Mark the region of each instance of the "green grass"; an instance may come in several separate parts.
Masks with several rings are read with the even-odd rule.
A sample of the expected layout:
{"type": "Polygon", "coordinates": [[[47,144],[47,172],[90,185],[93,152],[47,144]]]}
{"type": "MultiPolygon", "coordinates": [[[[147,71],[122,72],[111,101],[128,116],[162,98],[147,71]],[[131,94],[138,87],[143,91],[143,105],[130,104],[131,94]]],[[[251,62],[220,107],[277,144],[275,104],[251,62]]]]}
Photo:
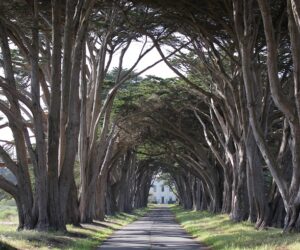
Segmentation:
{"type": "Polygon", "coordinates": [[[17,209],[14,200],[6,200],[4,199],[0,201],[0,223],[1,221],[12,222],[17,222],[18,218],[17,209]]]}
{"type": "Polygon", "coordinates": [[[0,249],[13,249],[28,250],[39,249],[43,250],[50,249],[63,249],[70,250],[68,249],[77,250],[94,249],[98,246],[115,230],[134,221],[135,220],[146,213],[147,209],[141,209],[135,210],[132,214],[122,213],[112,216],[108,216],[104,222],[96,220],[94,224],[83,224],[82,228],[74,227],[70,225],[67,226],[68,232],[64,233],[60,232],[38,232],[34,230],[16,231],[18,225],[16,216],[13,212],[14,206],[1,207],[1,203],[0,216],[0,249]]]}
{"type": "Polygon", "coordinates": [[[266,230],[257,231],[254,227],[254,225],[248,222],[236,223],[232,222],[227,215],[221,214],[214,214],[203,211],[190,211],[184,210],[177,206],[174,206],[170,209],[175,213],[177,221],[184,227],[186,231],[208,246],[212,246],[212,249],[233,250],[277,250],[295,250],[300,249],[300,234],[295,233],[293,234],[282,234],[282,230],[274,228],[269,228],[266,230]]]}

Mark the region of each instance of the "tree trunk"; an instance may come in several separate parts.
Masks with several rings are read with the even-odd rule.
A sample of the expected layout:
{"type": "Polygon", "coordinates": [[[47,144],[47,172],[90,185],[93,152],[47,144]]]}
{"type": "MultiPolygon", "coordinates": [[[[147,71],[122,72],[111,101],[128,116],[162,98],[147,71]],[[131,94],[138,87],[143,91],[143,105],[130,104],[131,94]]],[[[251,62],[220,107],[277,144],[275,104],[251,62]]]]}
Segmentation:
{"type": "Polygon", "coordinates": [[[60,10],[62,6],[60,0],[54,0],[52,3],[52,20],[53,26],[52,37],[53,49],[51,61],[52,68],[51,69],[51,86],[50,107],[48,119],[48,177],[48,211],[50,228],[54,230],[66,230],[64,219],[60,206],[59,197],[58,175],[59,169],[59,138],[60,132],[59,127],[60,115],[61,93],[61,32],[60,34],[61,24],[60,20],[61,16],[60,10]]]}
{"type": "MultiPolygon", "coordinates": [[[[0,145],[0,154],[2,159],[17,178],[18,185],[19,197],[15,198],[19,208],[20,209],[19,213],[22,218],[20,222],[19,229],[31,229],[35,226],[36,222],[36,218],[33,212],[34,201],[28,166],[27,158],[26,145],[26,140],[25,136],[23,132],[26,128],[21,128],[17,126],[15,120],[22,120],[21,112],[19,104],[16,98],[14,98],[10,93],[6,93],[6,96],[10,104],[10,110],[15,116],[8,116],[9,122],[9,126],[11,129],[13,134],[17,156],[17,160],[18,166],[13,160],[0,145]]],[[[5,78],[7,79],[7,84],[17,91],[16,87],[16,83],[14,75],[14,71],[12,65],[12,60],[9,46],[8,41],[7,32],[5,26],[4,27],[0,20],[0,27],[1,49],[2,54],[5,78]]],[[[12,196],[16,197],[16,194],[12,196]]]]}
{"type": "Polygon", "coordinates": [[[104,170],[98,177],[97,181],[97,185],[95,201],[95,219],[102,221],[104,221],[105,217],[105,206],[106,196],[107,186],[108,170],[104,170]]]}
{"type": "Polygon", "coordinates": [[[242,221],[246,219],[248,215],[247,202],[248,196],[247,198],[246,179],[246,170],[245,153],[243,147],[244,146],[238,146],[238,152],[236,152],[235,169],[234,167],[233,174],[232,199],[232,203],[230,217],[232,220],[237,222],[242,221]]]}
{"type": "Polygon", "coordinates": [[[76,184],[73,176],[72,180],[73,179],[69,197],[68,198],[68,202],[66,214],[66,215],[63,216],[66,218],[66,222],[67,224],[71,224],[75,226],[80,226],[80,214],[79,209],[78,194],[76,184]]]}

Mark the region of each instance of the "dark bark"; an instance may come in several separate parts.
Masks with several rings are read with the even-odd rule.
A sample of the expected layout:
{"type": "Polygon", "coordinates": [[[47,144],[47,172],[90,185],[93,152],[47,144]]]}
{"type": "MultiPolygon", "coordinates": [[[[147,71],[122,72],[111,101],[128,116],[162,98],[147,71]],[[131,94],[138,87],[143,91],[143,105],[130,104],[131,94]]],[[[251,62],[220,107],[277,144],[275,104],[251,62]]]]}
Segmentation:
{"type": "Polygon", "coordinates": [[[250,221],[254,222],[254,217],[256,220],[256,228],[263,228],[267,226],[268,214],[268,209],[266,201],[266,193],[264,188],[264,184],[262,167],[263,163],[261,159],[259,150],[256,144],[255,139],[251,131],[249,131],[247,142],[247,155],[248,163],[247,167],[249,168],[248,179],[249,183],[248,184],[248,190],[251,190],[249,198],[249,204],[251,200],[253,202],[252,207],[254,215],[251,217],[249,216],[250,221]]]}
{"type": "Polygon", "coordinates": [[[35,129],[36,147],[36,161],[37,163],[35,173],[36,171],[36,181],[35,183],[36,187],[38,207],[38,221],[36,227],[39,230],[48,230],[49,224],[49,220],[47,210],[48,205],[47,196],[48,191],[47,186],[46,148],[43,119],[42,115],[42,111],[40,101],[39,71],[39,36],[38,5],[37,1],[33,1],[33,5],[32,7],[33,13],[32,42],[32,47],[30,52],[31,56],[31,93],[33,109],[34,125],[35,129]]]}
{"type": "Polygon", "coordinates": [[[230,217],[232,220],[237,222],[242,221],[246,219],[248,215],[248,206],[247,202],[248,198],[247,196],[246,181],[246,164],[245,153],[244,148],[240,148],[237,154],[235,162],[236,161],[234,165],[236,169],[233,170],[233,174],[232,197],[232,204],[231,208],[230,217]]]}
{"type": "Polygon", "coordinates": [[[59,136],[60,132],[59,128],[61,99],[61,46],[61,31],[60,33],[61,25],[61,11],[62,5],[60,0],[54,0],[52,3],[52,40],[53,46],[51,62],[51,86],[50,107],[48,119],[48,190],[48,205],[49,225],[51,229],[58,230],[66,230],[64,219],[60,206],[59,197],[58,175],[59,171],[59,136]]]}
{"type": "MultiPolygon", "coordinates": [[[[28,167],[25,138],[22,130],[23,129],[16,125],[14,119],[21,121],[21,111],[17,99],[12,96],[11,93],[6,93],[6,97],[7,97],[10,104],[10,110],[14,116],[8,116],[9,120],[9,127],[11,128],[16,145],[15,146],[17,154],[17,158],[18,164],[15,164],[9,156],[1,146],[1,155],[8,168],[15,174],[18,182],[18,195],[19,197],[15,199],[17,200],[19,205],[19,208],[23,209],[19,211],[19,215],[23,218],[20,222],[19,229],[32,229],[35,225],[35,216],[32,212],[33,206],[33,194],[30,179],[28,167]]],[[[0,21],[0,27],[1,49],[2,53],[3,61],[4,72],[7,83],[14,92],[17,92],[15,79],[14,75],[14,71],[12,65],[12,60],[10,50],[8,42],[7,31],[4,25],[0,21]]]]}

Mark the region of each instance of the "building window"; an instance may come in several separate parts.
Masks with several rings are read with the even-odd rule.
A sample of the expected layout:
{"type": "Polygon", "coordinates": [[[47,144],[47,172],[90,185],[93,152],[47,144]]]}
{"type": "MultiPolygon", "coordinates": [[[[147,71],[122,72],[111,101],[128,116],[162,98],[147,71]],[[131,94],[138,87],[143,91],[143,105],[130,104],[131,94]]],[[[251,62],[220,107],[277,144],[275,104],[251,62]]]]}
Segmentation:
{"type": "Polygon", "coordinates": [[[164,196],[162,196],[161,199],[161,203],[164,204],[164,196]]]}
{"type": "Polygon", "coordinates": [[[161,186],[161,191],[164,192],[164,185],[161,186]]]}

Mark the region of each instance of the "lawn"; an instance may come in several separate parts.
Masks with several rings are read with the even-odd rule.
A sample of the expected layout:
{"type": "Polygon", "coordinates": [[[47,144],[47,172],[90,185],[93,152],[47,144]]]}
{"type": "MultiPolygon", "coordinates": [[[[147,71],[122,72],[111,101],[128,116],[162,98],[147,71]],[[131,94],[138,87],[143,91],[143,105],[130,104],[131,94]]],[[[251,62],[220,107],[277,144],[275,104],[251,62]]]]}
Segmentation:
{"type": "Polygon", "coordinates": [[[227,250],[275,250],[296,250],[300,249],[300,234],[282,234],[282,230],[274,228],[269,228],[266,230],[259,231],[254,228],[254,225],[248,222],[236,223],[232,222],[226,214],[214,214],[202,211],[190,211],[184,210],[177,206],[174,206],[170,209],[175,213],[177,221],[193,236],[200,241],[216,250],[218,249],[227,250]]]}
{"type": "Polygon", "coordinates": [[[58,232],[60,233],[54,232],[46,233],[34,231],[23,231],[17,232],[17,213],[15,205],[13,203],[0,201],[0,250],[9,249],[15,249],[26,250],[39,249],[43,250],[50,249],[73,249],[77,250],[94,249],[115,230],[135,220],[144,214],[145,214],[147,209],[140,209],[136,210],[131,214],[121,213],[114,216],[108,216],[104,222],[96,221],[92,224],[83,224],[82,228],[74,227],[70,225],[67,226],[68,232],[66,233],[58,232]]]}

